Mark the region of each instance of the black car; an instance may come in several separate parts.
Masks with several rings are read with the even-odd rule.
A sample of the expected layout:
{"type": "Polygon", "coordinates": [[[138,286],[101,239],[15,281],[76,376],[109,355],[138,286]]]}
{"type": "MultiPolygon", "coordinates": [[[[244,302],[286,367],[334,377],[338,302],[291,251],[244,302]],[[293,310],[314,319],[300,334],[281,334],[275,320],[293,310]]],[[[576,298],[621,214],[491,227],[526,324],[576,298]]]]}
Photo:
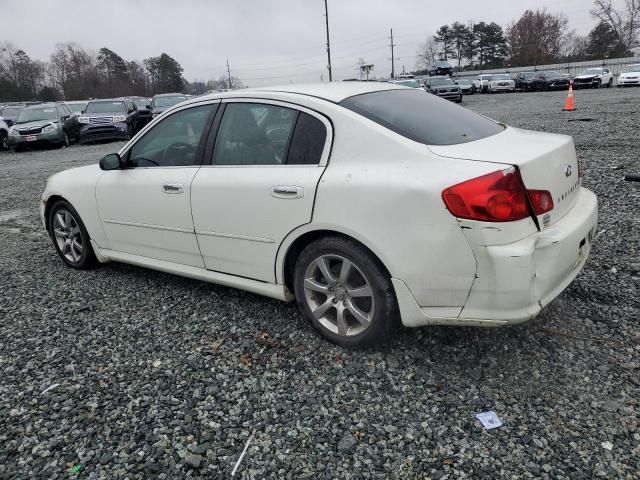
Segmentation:
{"type": "Polygon", "coordinates": [[[136,106],[138,110],[138,127],[139,129],[143,127],[152,120],[152,103],[150,99],[145,97],[133,96],[128,98],[130,98],[136,106]]]}
{"type": "Polygon", "coordinates": [[[154,96],[152,100],[152,116],[155,117],[159,115],[169,108],[188,99],[187,95],[176,93],[168,93],[166,94],[159,94],[154,96]]]}
{"type": "Polygon", "coordinates": [[[462,92],[460,86],[455,83],[450,77],[444,76],[434,76],[425,78],[425,90],[428,92],[443,98],[455,101],[457,103],[462,103],[462,92]]]}
{"type": "Polygon", "coordinates": [[[27,105],[22,104],[20,105],[5,105],[0,108],[0,118],[1,116],[10,128],[14,123],[20,113],[27,105]]]}
{"type": "Polygon", "coordinates": [[[77,119],[63,102],[45,103],[28,107],[22,110],[9,131],[8,144],[17,151],[23,148],[48,145],[63,146],[69,146],[71,139],[77,139],[79,131],[77,119]]]}
{"type": "Polygon", "coordinates": [[[446,61],[437,61],[433,63],[435,64],[429,66],[428,71],[428,76],[442,76],[449,75],[449,76],[453,73],[453,69],[451,65],[446,61]]]}
{"type": "Polygon", "coordinates": [[[520,90],[524,92],[531,91],[535,90],[534,80],[537,72],[531,71],[527,72],[519,72],[513,75],[513,79],[515,82],[515,89],[520,90]]]}
{"type": "Polygon", "coordinates": [[[539,90],[568,89],[570,84],[570,79],[559,72],[555,71],[543,71],[536,74],[533,81],[534,89],[539,90]]]}
{"type": "Polygon", "coordinates": [[[109,99],[93,100],[89,102],[83,114],[77,117],[80,126],[80,135],[79,142],[83,144],[103,140],[127,140],[133,137],[138,123],[138,110],[136,106],[129,98],[124,99],[109,99]]]}

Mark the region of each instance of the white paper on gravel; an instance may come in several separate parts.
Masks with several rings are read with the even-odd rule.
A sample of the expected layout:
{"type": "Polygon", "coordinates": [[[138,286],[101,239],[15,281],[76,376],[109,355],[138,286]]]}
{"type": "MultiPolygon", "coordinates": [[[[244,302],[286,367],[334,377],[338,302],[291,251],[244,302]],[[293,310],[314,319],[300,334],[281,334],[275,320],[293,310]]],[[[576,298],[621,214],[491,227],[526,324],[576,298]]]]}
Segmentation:
{"type": "Polygon", "coordinates": [[[498,428],[504,424],[502,422],[494,411],[481,412],[483,413],[476,414],[476,417],[482,424],[487,430],[498,428]]]}

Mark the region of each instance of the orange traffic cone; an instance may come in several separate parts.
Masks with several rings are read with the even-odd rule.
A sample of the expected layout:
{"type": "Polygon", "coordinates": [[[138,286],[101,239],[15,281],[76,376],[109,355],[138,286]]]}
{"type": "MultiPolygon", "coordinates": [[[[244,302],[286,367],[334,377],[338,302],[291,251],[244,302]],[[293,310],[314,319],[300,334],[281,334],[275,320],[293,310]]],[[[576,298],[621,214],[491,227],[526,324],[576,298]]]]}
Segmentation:
{"type": "Polygon", "coordinates": [[[568,95],[564,106],[563,111],[574,111],[575,109],[574,102],[574,98],[572,86],[572,81],[571,81],[569,86],[568,95]]]}

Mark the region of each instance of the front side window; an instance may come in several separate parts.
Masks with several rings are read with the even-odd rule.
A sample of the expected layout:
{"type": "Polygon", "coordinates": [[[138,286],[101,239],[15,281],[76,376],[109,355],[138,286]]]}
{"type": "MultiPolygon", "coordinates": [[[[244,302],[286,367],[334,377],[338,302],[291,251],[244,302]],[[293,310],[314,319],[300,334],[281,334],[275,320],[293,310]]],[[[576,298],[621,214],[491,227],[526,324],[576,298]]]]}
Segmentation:
{"type": "Polygon", "coordinates": [[[213,163],[217,165],[278,165],[284,164],[290,135],[297,116],[297,111],[292,109],[273,105],[245,103],[228,103],[226,107],[218,132],[213,157],[213,163]]]}
{"type": "Polygon", "coordinates": [[[198,148],[204,131],[209,119],[217,105],[202,105],[179,111],[165,118],[157,124],[148,132],[131,148],[128,162],[131,167],[146,167],[187,166],[196,164],[198,148]]]}
{"type": "Polygon", "coordinates": [[[419,90],[406,90],[402,89],[373,92],[354,96],[341,101],[340,105],[365,117],[409,139],[428,145],[450,145],[470,142],[500,133],[504,130],[503,126],[471,111],[419,90]]]}

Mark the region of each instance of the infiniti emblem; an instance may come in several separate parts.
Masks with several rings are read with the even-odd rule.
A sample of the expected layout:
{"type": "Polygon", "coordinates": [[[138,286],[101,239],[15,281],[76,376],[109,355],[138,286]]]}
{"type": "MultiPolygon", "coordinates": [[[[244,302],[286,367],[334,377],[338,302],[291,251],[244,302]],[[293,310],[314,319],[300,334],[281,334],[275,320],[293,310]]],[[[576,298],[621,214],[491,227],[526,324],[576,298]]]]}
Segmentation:
{"type": "Polygon", "coordinates": [[[566,177],[570,177],[572,173],[572,170],[571,165],[567,165],[565,171],[565,175],[566,177]]]}

